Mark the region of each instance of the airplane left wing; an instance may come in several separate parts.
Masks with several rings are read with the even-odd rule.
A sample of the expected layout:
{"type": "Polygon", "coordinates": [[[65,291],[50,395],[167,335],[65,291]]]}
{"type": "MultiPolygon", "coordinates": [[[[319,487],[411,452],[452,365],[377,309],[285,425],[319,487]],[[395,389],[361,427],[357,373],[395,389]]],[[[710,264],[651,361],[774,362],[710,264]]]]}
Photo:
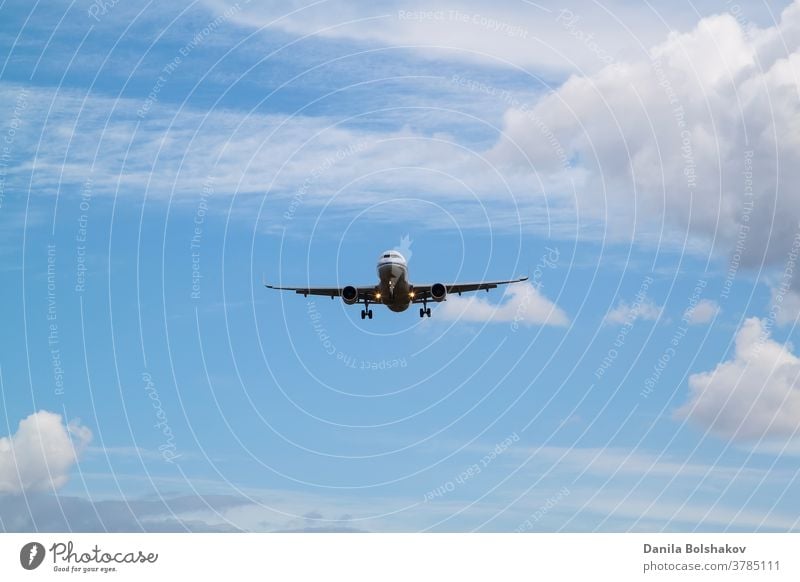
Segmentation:
{"type": "Polygon", "coordinates": [[[426,301],[432,299],[436,300],[437,291],[434,287],[441,285],[446,293],[450,294],[454,293],[459,295],[465,292],[470,292],[484,290],[488,291],[502,285],[526,281],[529,277],[525,276],[517,279],[509,280],[443,284],[439,284],[413,285],[414,298],[413,303],[426,301]]]}
{"type": "Polygon", "coordinates": [[[347,291],[353,289],[357,295],[347,302],[360,303],[367,301],[371,303],[379,303],[376,297],[377,291],[374,284],[360,287],[285,287],[275,286],[264,283],[265,287],[270,289],[291,291],[306,296],[310,295],[321,296],[327,296],[333,298],[342,297],[348,300],[347,291]]]}

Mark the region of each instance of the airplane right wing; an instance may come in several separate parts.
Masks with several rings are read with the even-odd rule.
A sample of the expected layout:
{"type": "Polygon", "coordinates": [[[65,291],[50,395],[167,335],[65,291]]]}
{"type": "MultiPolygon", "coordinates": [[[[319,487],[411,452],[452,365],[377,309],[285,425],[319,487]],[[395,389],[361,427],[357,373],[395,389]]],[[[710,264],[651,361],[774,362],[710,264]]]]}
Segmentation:
{"type": "Polygon", "coordinates": [[[437,297],[444,297],[448,294],[454,293],[459,295],[465,292],[470,292],[484,290],[488,291],[501,285],[522,282],[528,280],[527,276],[516,279],[508,280],[444,284],[439,283],[435,284],[417,285],[413,285],[414,297],[414,303],[430,300],[438,300],[437,297]]]}

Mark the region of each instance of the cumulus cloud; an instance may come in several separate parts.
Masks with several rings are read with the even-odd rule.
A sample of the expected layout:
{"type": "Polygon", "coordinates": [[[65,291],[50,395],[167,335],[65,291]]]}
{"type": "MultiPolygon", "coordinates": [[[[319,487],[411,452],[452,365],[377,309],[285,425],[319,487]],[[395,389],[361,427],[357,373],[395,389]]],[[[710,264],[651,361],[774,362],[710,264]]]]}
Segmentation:
{"type": "Polygon", "coordinates": [[[565,312],[542,294],[536,286],[528,283],[513,284],[508,287],[501,303],[495,305],[482,295],[472,295],[466,296],[448,295],[447,300],[441,304],[437,311],[437,318],[452,320],[479,322],[509,322],[513,324],[530,326],[534,325],[565,326],[569,324],[569,319],[565,312]]]}
{"type": "Polygon", "coordinates": [[[0,493],[18,493],[28,491],[42,491],[58,489],[66,483],[70,471],[77,460],[78,455],[92,439],[92,432],[77,421],[65,425],[60,414],[42,410],[21,420],[16,433],[8,437],[0,438],[0,493]]]}
{"type": "Polygon", "coordinates": [[[535,159],[537,172],[569,172],[576,181],[581,213],[608,221],[610,232],[625,237],[668,223],[676,233],[688,233],[696,240],[714,241],[716,251],[739,252],[744,264],[760,264],[764,260],[775,262],[785,255],[800,218],[800,196],[796,195],[800,177],[800,102],[797,83],[800,78],[800,0],[796,0],[783,12],[779,23],[771,28],[758,28],[727,13],[704,18],[690,32],[672,32],[665,41],[653,47],[647,56],[617,63],[589,76],[573,76],[557,90],[527,107],[513,107],[504,115],[505,137],[494,147],[493,159],[527,167],[535,159]]]}
{"type": "Polygon", "coordinates": [[[704,324],[709,322],[720,312],[720,306],[716,301],[707,299],[701,299],[695,306],[688,309],[684,314],[684,318],[689,324],[694,325],[704,324]]]}
{"type": "Polygon", "coordinates": [[[657,306],[650,298],[644,298],[642,301],[629,304],[624,301],[620,301],[618,305],[607,313],[604,320],[605,325],[621,325],[634,322],[638,319],[650,321],[657,320],[664,308],[657,306]]]}
{"type": "Polygon", "coordinates": [[[743,441],[774,440],[792,438],[800,429],[800,358],[793,354],[791,345],[777,342],[770,338],[767,323],[755,317],[746,320],[736,337],[734,358],[719,364],[713,371],[695,374],[689,377],[690,396],[688,401],[676,411],[676,417],[685,419],[722,437],[743,441]]]}

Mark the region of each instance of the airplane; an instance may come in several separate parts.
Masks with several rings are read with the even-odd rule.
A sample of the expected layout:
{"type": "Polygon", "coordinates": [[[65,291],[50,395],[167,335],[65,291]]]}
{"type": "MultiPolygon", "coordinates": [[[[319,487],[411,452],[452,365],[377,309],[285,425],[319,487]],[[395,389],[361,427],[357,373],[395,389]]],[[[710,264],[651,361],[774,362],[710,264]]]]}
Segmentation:
{"type": "Polygon", "coordinates": [[[456,293],[460,296],[464,292],[484,290],[488,291],[501,285],[527,281],[527,276],[511,280],[445,284],[441,283],[415,285],[410,282],[408,276],[408,264],[402,254],[394,250],[387,250],[378,258],[377,269],[379,280],[377,285],[334,287],[283,287],[264,284],[269,289],[292,291],[305,296],[311,295],[335,297],[341,297],[345,304],[350,305],[363,303],[365,307],[361,311],[361,319],[373,319],[373,311],[368,307],[372,304],[384,304],[393,312],[403,312],[412,304],[422,303],[419,313],[421,318],[431,316],[431,310],[427,305],[428,301],[440,302],[445,301],[448,294],[456,293]]]}

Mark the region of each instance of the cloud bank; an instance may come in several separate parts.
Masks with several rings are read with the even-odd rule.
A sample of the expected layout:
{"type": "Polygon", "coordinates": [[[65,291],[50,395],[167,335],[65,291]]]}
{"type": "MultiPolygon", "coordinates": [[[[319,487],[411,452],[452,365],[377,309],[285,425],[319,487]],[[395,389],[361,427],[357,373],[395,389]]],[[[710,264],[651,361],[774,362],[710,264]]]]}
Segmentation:
{"type": "Polygon", "coordinates": [[[651,48],[647,57],[615,63],[590,76],[573,76],[558,89],[530,106],[509,108],[504,121],[505,137],[493,148],[492,159],[529,167],[534,159],[537,172],[569,172],[576,178],[579,213],[606,221],[612,233],[627,236],[667,225],[675,232],[714,243],[714,250],[726,253],[740,250],[743,265],[778,261],[785,256],[800,221],[800,102],[797,85],[800,78],[800,2],[795,1],[783,12],[778,25],[761,29],[729,13],[703,18],[689,33],[672,32],[665,41],[651,48]],[[563,170],[564,158],[572,167],[563,170]]]}

